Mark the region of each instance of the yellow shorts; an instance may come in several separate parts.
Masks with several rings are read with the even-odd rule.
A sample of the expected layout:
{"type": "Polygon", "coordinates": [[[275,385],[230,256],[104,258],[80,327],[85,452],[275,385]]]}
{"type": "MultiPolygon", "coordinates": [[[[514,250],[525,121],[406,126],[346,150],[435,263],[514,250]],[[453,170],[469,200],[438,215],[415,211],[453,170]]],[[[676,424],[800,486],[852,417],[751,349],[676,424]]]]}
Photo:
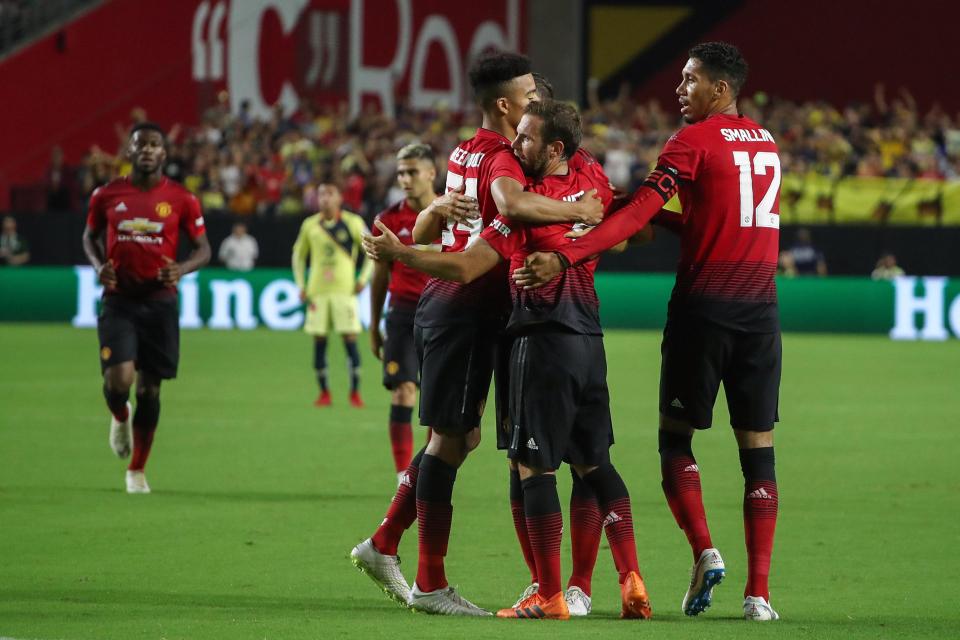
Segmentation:
{"type": "Polygon", "coordinates": [[[322,294],[311,299],[307,307],[304,329],[306,333],[316,336],[325,336],[331,331],[337,334],[357,334],[361,332],[361,325],[359,317],[359,309],[357,296],[350,294],[322,294]]]}

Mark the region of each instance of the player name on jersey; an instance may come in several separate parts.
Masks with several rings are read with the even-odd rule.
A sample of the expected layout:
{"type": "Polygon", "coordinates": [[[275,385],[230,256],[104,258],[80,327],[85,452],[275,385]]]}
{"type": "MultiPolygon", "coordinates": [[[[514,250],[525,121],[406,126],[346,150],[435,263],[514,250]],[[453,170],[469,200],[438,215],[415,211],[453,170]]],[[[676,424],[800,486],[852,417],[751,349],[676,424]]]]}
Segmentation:
{"type": "Polygon", "coordinates": [[[720,132],[724,139],[729,142],[767,142],[774,143],[775,141],[772,135],[767,130],[762,128],[758,129],[739,129],[721,128],[720,132]]]}

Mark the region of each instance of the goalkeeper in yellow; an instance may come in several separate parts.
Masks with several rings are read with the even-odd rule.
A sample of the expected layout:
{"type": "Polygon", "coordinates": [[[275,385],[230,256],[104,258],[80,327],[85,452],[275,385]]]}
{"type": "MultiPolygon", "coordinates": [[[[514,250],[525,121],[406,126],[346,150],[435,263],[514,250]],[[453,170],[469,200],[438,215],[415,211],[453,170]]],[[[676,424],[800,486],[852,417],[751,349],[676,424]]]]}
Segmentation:
{"type": "Polygon", "coordinates": [[[361,216],[341,209],[342,197],[339,189],[335,184],[326,183],[316,187],[319,212],[304,220],[293,248],[292,263],[293,275],[302,300],[307,305],[304,331],[314,337],[314,366],[320,390],[315,406],[330,406],[331,398],[328,386],[326,357],[327,335],[331,331],[342,336],[349,362],[351,383],[350,402],[354,407],[363,407],[363,402],[359,393],[360,358],[356,340],[361,328],[357,295],[366,286],[374,266],[372,261],[365,259],[361,241],[362,235],[369,232],[361,216]],[[305,277],[309,258],[309,278],[305,277]]]}

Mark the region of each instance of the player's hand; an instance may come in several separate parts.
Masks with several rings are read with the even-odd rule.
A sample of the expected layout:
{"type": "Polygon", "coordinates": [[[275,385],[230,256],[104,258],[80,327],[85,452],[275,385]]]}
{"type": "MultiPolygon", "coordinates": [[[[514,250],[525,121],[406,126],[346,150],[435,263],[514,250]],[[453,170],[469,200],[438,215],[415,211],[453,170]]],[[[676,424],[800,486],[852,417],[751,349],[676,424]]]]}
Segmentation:
{"type": "Polygon", "coordinates": [[[429,206],[430,210],[448,220],[452,220],[459,223],[472,221],[480,217],[478,201],[474,198],[464,195],[465,184],[461,184],[457,189],[451,190],[435,199],[429,206]]]}
{"type": "Polygon", "coordinates": [[[306,303],[308,300],[308,295],[306,291],[302,289],[301,289],[299,293],[299,299],[302,303],[306,303]]]}
{"type": "Polygon", "coordinates": [[[557,254],[537,252],[527,256],[524,266],[515,270],[512,277],[517,285],[525,289],[533,289],[541,287],[562,272],[564,267],[557,254]]]}
{"type": "Polygon", "coordinates": [[[382,334],[379,327],[371,326],[369,330],[371,345],[371,349],[374,355],[378,360],[382,360],[382,351],[384,342],[382,334]]]}
{"type": "Polygon", "coordinates": [[[159,269],[157,279],[163,284],[167,286],[176,286],[182,274],[181,271],[180,265],[175,261],[164,255],[163,257],[166,263],[159,269]]]}
{"type": "Polygon", "coordinates": [[[576,219],[573,221],[590,225],[595,225],[600,223],[603,217],[604,210],[602,201],[597,195],[597,189],[590,189],[574,204],[576,219]]]}
{"type": "Polygon", "coordinates": [[[112,258],[101,265],[98,271],[99,282],[107,289],[114,289],[117,285],[117,277],[112,258]]]}
{"type": "Polygon", "coordinates": [[[361,282],[357,282],[355,285],[355,294],[358,294],[362,292],[366,285],[365,283],[361,282]]]}
{"type": "Polygon", "coordinates": [[[393,232],[379,220],[375,220],[374,224],[383,234],[378,236],[368,235],[364,235],[362,239],[364,251],[370,259],[380,262],[384,261],[388,262],[394,259],[402,253],[406,248],[393,232]]]}
{"type": "Polygon", "coordinates": [[[593,230],[594,226],[587,226],[582,228],[572,230],[564,235],[564,237],[572,239],[576,239],[585,236],[593,230]]]}

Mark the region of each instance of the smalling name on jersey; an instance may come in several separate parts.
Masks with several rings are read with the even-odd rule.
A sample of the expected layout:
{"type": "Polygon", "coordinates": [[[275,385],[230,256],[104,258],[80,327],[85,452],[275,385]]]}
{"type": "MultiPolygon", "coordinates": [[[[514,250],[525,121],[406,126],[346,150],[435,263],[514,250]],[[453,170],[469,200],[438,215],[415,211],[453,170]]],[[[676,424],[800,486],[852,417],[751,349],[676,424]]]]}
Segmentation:
{"type": "Polygon", "coordinates": [[[775,142],[773,136],[765,129],[739,129],[721,128],[720,131],[726,141],[731,142],[735,141],[744,142],[775,142]]]}

